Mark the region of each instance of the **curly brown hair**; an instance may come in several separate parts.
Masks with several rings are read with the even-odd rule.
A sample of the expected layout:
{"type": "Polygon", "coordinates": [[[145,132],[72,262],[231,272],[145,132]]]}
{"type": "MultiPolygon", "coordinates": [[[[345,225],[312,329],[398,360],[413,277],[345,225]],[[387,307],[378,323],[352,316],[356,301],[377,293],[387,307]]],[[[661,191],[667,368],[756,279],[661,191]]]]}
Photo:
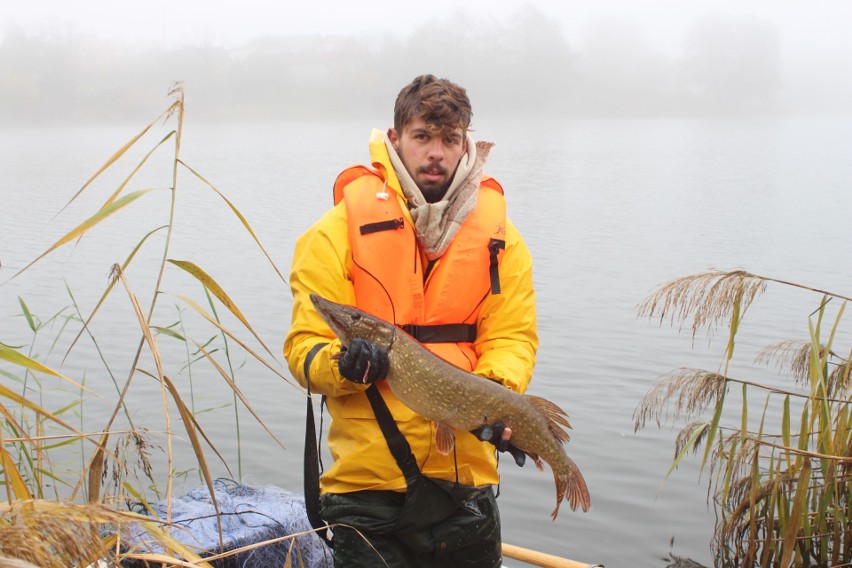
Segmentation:
{"type": "Polygon", "coordinates": [[[471,105],[465,89],[447,79],[439,79],[429,73],[417,77],[400,91],[394,107],[394,128],[401,133],[406,124],[415,118],[422,118],[430,128],[437,130],[451,130],[459,128],[466,132],[470,125],[472,114],[471,105]]]}

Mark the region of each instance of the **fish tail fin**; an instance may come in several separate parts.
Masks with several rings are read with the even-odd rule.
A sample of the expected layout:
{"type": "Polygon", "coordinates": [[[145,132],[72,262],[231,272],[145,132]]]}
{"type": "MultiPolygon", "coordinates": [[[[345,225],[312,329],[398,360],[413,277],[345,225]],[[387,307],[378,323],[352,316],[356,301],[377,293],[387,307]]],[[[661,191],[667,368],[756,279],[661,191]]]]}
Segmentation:
{"type": "Polygon", "coordinates": [[[571,439],[565,429],[571,429],[567,413],[554,403],[546,399],[540,397],[529,395],[525,395],[529,401],[536,409],[541,414],[545,417],[549,431],[560,443],[566,443],[571,439]]]}
{"type": "Polygon", "coordinates": [[[589,510],[591,506],[590,496],[584,479],[576,466],[572,461],[570,470],[566,473],[558,473],[554,470],[554,476],[557,493],[556,507],[551,514],[553,520],[555,521],[560,505],[563,500],[567,500],[571,509],[576,510],[580,507],[585,513],[589,510]]]}

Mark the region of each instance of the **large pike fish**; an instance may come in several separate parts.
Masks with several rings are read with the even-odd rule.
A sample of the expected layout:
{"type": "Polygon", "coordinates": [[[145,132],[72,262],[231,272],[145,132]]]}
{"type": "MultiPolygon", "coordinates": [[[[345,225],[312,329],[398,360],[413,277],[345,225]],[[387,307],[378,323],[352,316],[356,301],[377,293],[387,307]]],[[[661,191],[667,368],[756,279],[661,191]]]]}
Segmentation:
{"type": "Polygon", "coordinates": [[[512,432],[510,443],[523,451],[534,461],[539,470],[543,470],[542,460],[550,465],[554,475],[557,501],[551,516],[555,520],[562,500],[567,500],[572,510],[588,511],[591,505],[587,486],[578,468],[561,446],[570,439],[564,428],[570,428],[565,412],[553,403],[542,398],[516,393],[495,382],[465,371],[438,357],[409,335],[396,326],[353,307],[335,303],[311,293],[311,299],[318,312],[346,347],[354,338],[364,338],[388,350],[389,359],[388,385],[396,397],[415,412],[436,423],[436,448],[445,454],[453,448],[456,430],[469,432],[483,426],[503,422],[512,432]]]}

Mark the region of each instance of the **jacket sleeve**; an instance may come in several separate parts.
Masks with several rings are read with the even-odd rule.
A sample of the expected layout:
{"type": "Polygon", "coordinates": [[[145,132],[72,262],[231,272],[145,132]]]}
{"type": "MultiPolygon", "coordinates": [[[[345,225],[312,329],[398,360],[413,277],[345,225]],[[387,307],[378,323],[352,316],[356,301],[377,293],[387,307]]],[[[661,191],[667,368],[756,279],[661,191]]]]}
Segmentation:
{"type": "Polygon", "coordinates": [[[507,219],[506,228],[506,247],[500,268],[501,294],[488,294],[484,301],[479,316],[477,338],[475,346],[479,360],[473,373],[499,382],[514,391],[523,393],[527,388],[532,376],[538,344],[535,297],[533,285],[531,256],[526,244],[515,227],[507,219]]]}
{"type": "Polygon", "coordinates": [[[305,363],[310,356],[309,371],[312,392],[330,396],[337,396],[365,390],[366,386],[358,385],[341,377],[331,356],[340,351],[341,343],[314,308],[310,298],[312,292],[332,301],[352,305],[355,299],[353,285],[347,268],[350,264],[351,252],[348,242],[346,211],[342,201],[322,217],[298,239],[296,243],[290,277],[290,285],[293,296],[292,323],[284,344],[284,353],[291,373],[302,386],[307,386],[305,363]],[[324,345],[311,355],[312,349],[319,344],[324,345]]]}

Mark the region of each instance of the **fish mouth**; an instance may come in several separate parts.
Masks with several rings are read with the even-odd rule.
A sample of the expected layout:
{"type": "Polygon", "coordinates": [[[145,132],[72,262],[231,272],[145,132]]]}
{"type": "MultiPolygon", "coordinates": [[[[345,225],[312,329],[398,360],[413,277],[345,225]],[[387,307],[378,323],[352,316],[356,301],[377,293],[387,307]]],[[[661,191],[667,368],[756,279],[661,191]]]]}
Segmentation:
{"type": "Polygon", "coordinates": [[[320,315],[330,324],[329,319],[333,314],[332,303],[312,292],[309,296],[313,305],[320,315]]]}
{"type": "Polygon", "coordinates": [[[312,292],[309,296],[313,305],[319,314],[323,319],[335,333],[341,341],[345,340],[343,332],[345,328],[344,323],[342,320],[343,316],[334,309],[336,304],[319,296],[312,292]]]}

